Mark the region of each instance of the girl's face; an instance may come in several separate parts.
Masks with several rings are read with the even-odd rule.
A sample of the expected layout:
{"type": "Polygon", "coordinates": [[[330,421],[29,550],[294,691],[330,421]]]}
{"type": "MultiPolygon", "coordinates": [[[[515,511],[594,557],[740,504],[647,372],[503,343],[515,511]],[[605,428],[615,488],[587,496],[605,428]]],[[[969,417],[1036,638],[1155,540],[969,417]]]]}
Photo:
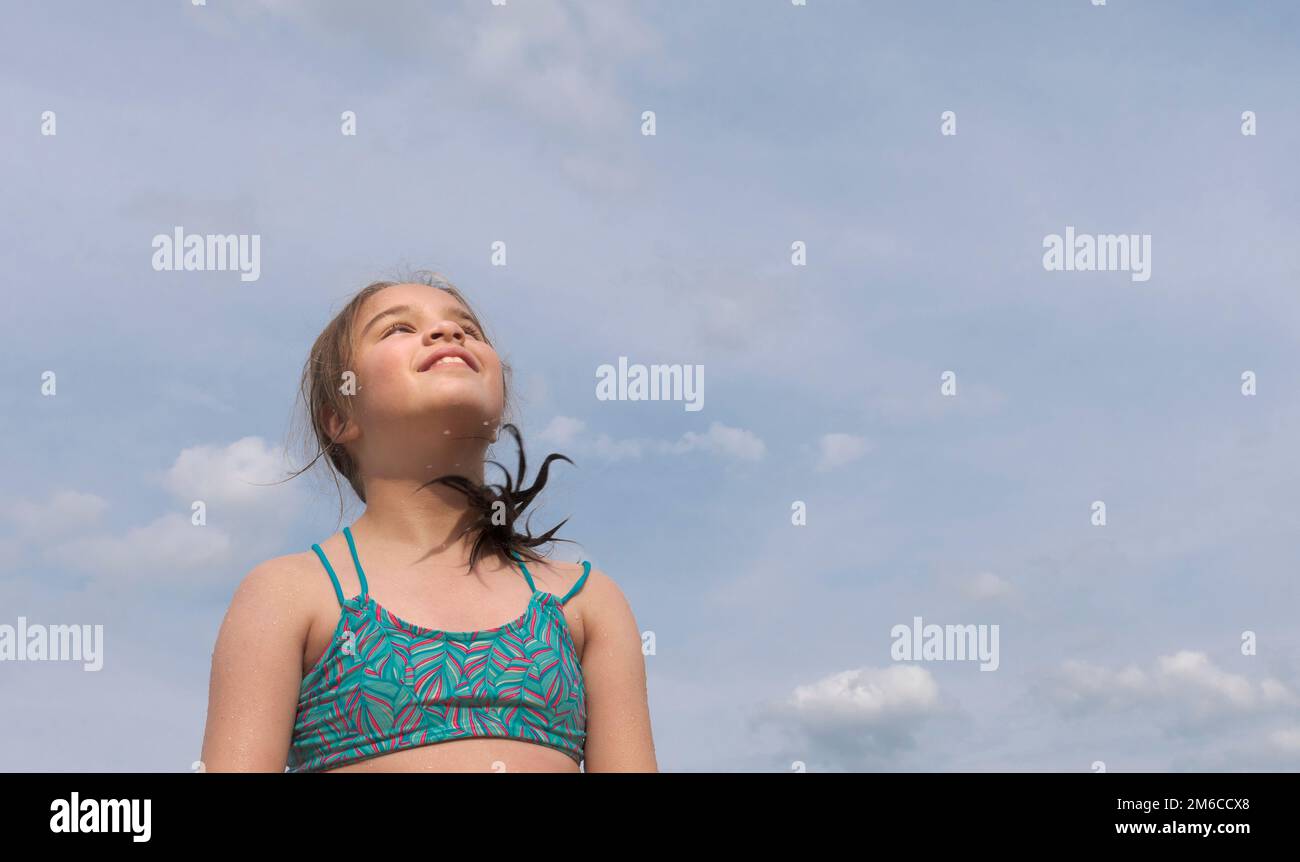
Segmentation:
{"type": "Polygon", "coordinates": [[[485,341],[477,320],[459,300],[441,289],[419,284],[396,284],[369,296],[359,309],[356,321],[354,355],[360,423],[372,438],[377,427],[386,443],[401,443],[410,438],[449,435],[494,438],[504,407],[504,384],[500,360],[494,348],[485,341]]]}

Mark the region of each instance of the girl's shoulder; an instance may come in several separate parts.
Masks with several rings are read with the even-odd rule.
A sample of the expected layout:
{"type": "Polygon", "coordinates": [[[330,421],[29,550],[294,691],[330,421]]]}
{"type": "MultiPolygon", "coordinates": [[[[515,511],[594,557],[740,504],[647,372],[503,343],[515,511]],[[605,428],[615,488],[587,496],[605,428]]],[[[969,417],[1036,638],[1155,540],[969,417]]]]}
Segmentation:
{"type": "Polygon", "coordinates": [[[240,586],[276,592],[283,592],[298,589],[313,562],[318,569],[320,565],[313,552],[290,553],[270,558],[256,564],[246,573],[240,586]]]}
{"type": "Polygon", "coordinates": [[[305,581],[306,561],[297,553],[270,558],[254,565],[243,577],[233,591],[223,624],[239,638],[251,637],[253,633],[272,629],[298,639],[306,635],[312,622],[313,612],[313,594],[305,581]]]}

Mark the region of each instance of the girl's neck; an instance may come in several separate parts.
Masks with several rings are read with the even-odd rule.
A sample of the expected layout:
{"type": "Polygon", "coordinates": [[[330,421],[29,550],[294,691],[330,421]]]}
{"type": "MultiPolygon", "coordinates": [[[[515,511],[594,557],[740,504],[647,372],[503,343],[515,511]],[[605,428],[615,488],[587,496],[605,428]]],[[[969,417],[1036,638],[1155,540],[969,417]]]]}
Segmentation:
{"type": "Polygon", "coordinates": [[[470,509],[464,493],[442,484],[420,488],[418,482],[399,482],[388,480],[371,480],[366,483],[366,510],[353,522],[352,531],[358,543],[370,546],[373,554],[384,548],[397,550],[410,549],[426,564],[462,568],[467,565],[476,534],[464,530],[478,518],[478,513],[470,509]]]}

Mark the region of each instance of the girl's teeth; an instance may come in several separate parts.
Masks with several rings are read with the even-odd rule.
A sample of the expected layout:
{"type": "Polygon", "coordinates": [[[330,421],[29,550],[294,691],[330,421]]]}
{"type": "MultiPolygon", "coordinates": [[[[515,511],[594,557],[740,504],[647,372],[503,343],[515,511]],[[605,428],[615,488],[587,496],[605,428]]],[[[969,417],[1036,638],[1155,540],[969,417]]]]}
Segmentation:
{"type": "Polygon", "coordinates": [[[456,357],[443,357],[436,362],[435,365],[439,365],[453,363],[466,364],[463,359],[456,357]]]}

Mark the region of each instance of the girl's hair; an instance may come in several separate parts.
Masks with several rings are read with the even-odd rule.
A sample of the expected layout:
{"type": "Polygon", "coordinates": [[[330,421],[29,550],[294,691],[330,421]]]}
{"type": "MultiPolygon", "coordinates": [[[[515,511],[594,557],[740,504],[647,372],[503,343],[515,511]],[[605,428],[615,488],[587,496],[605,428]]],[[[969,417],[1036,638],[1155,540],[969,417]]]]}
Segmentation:
{"type": "MultiPolygon", "coordinates": [[[[366,299],[384,288],[405,283],[425,284],[451,294],[474,315],[474,311],[462,293],[440,273],[418,270],[399,281],[375,281],[358,291],[320,333],[312,347],[302,373],[300,392],[317,450],[311,461],[289,478],[298,476],[326,454],[340,502],[340,523],[343,515],[343,494],[337,476],[345,478],[363,504],[367,498],[358,465],[342,445],[330,437],[325,420],[330,409],[345,423],[352,415],[350,399],[343,391],[344,373],[353,367],[356,317],[366,299]]],[[[514,437],[519,451],[517,477],[512,478],[508,470],[496,461],[488,460],[505,474],[504,484],[480,484],[462,475],[445,475],[424,483],[421,488],[441,483],[464,493],[477,518],[461,532],[475,534],[469,562],[470,571],[482,556],[496,552],[508,557],[515,555],[539,562],[543,558],[531,549],[541,545],[571,540],[553,537],[568,519],[535,537],[525,522],[522,533],[517,531],[518,520],[544,487],[552,460],[573,461],[564,455],[553,453],[546,457],[532,486],[524,487],[526,464],[521,434],[514,424],[506,423],[500,426],[514,437]]],[[[510,414],[510,365],[501,359],[506,415],[510,414]]],[[[493,344],[475,314],[481,336],[488,345],[493,344]]]]}

